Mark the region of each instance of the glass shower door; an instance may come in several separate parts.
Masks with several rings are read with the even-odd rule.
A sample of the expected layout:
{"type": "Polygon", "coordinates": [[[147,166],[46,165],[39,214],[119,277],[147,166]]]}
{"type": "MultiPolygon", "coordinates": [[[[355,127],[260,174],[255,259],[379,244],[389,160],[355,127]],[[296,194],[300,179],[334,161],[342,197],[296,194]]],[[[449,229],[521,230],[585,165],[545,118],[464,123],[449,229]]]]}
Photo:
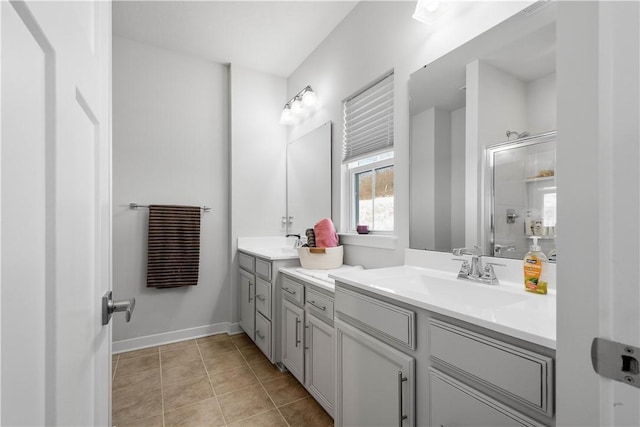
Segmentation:
{"type": "Polygon", "coordinates": [[[489,240],[488,245],[492,256],[517,259],[523,259],[532,244],[532,236],[538,236],[542,251],[553,260],[555,256],[556,210],[556,184],[555,180],[556,158],[556,142],[555,133],[526,138],[497,145],[487,148],[491,189],[489,202],[491,207],[489,240]]]}

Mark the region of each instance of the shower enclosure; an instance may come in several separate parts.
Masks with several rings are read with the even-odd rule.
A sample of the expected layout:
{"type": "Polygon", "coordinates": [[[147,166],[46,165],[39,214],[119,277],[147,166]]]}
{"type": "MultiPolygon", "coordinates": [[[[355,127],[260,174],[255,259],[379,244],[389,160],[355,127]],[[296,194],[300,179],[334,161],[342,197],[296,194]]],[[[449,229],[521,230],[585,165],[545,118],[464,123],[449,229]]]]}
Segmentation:
{"type": "Polygon", "coordinates": [[[554,262],[555,258],[556,208],[556,131],[489,146],[485,150],[485,172],[483,204],[484,208],[485,235],[483,252],[498,257],[523,259],[533,241],[532,237],[536,235],[543,252],[554,262]]]}

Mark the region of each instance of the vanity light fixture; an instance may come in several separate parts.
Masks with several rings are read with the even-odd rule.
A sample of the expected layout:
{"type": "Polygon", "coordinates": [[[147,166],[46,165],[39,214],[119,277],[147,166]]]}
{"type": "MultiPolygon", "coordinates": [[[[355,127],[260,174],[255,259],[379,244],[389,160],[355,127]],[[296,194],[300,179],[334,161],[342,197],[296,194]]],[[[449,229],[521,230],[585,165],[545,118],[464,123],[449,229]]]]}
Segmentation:
{"type": "Polygon", "coordinates": [[[443,15],[447,11],[449,7],[447,3],[443,0],[418,0],[414,14],[413,13],[413,18],[423,23],[427,24],[431,23],[443,15]]]}
{"type": "Polygon", "coordinates": [[[292,125],[308,115],[318,107],[318,101],[317,96],[309,84],[299,92],[285,104],[280,119],[280,124],[288,125],[292,125]]]}

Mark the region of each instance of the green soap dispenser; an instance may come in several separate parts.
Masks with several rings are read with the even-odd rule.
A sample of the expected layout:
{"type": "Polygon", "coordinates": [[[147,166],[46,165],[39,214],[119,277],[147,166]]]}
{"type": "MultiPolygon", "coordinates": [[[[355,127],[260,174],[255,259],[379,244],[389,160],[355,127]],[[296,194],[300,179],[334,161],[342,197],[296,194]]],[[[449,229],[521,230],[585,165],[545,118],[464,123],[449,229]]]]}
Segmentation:
{"type": "Polygon", "coordinates": [[[538,244],[538,236],[532,236],[533,242],[530,248],[530,250],[526,255],[523,262],[524,280],[525,290],[529,292],[541,294],[547,294],[547,280],[548,260],[538,244]]]}

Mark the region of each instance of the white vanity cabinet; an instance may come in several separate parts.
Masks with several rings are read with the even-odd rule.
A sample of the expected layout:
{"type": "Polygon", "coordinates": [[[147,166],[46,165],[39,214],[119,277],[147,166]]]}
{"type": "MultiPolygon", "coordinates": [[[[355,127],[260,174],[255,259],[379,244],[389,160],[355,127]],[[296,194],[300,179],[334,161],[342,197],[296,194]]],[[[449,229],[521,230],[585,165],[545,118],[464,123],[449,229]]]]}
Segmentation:
{"type": "Polygon", "coordinates": [[[335,392],[334,369],[334,327],[333,323],[334,299],[331,291],[326,287],[318,287],[312,280],[307,281],[297,276],[295,278],[286,273],[282,276],[282,322],[281,326],[282,346],[282,362],[307,390],[323,407],[332,417],[334,413],[335,392]]]}
{"type": "Polygon", "coordinates": [[[263,258],[250,253],[238,250],[238,263],[239,267],[238,284],[239,312],[240,316],[239,323],[241,327],[273,364],[280,361],[280,336],[277,326],[280,320],[280,303],[278,281],[280,267],[299,265],[299,260],[295,258],[291,259],[273,259],[263,258]]]}
{"type": "Polygon", "coordinates": [[[337,388],[335,422],[336,426],[416,426],[415,406],[416,388],[415,358],[413,356],[415,348],[415,313],[398,306],[346,289],[337,287],[335,300],[336,318],[335,322],[336,338],[336,373],[337,388]],[[396,344],[402,351],[388,343],[396,344]]]}
{"type": "Polygon", "coordinates": [[[430,369],[429,377],[430,387],[429,401],[430,411],[430,426],[464,426],[491,427],[522,426],[540,426],[540,424],[482,393],[451,377],[435,369],[430,369]]]}
{"type": "Polygon", "coordinates": [[[554,426],[554,364],[555,350],[478,326],[444,314],[413,305],[408,301],[399,301],[337,280],[335,293],[336,391],[335,426],[401,426],[425,425],[436,426],[554,426]]]}
{"type": "Polygon", "coordinates": [[[478,426],[497,426],[512,425],[537,426],[553,424],[553,404],[554,398],[553,357],[542,350],[538,351],[532,346],[526,349],[514,343],[507,337],[496,338],[441,319],[430,318],[427,325],[430,368],[429,367],[430,425],[463,425],[471,421],[478,426]]]}

